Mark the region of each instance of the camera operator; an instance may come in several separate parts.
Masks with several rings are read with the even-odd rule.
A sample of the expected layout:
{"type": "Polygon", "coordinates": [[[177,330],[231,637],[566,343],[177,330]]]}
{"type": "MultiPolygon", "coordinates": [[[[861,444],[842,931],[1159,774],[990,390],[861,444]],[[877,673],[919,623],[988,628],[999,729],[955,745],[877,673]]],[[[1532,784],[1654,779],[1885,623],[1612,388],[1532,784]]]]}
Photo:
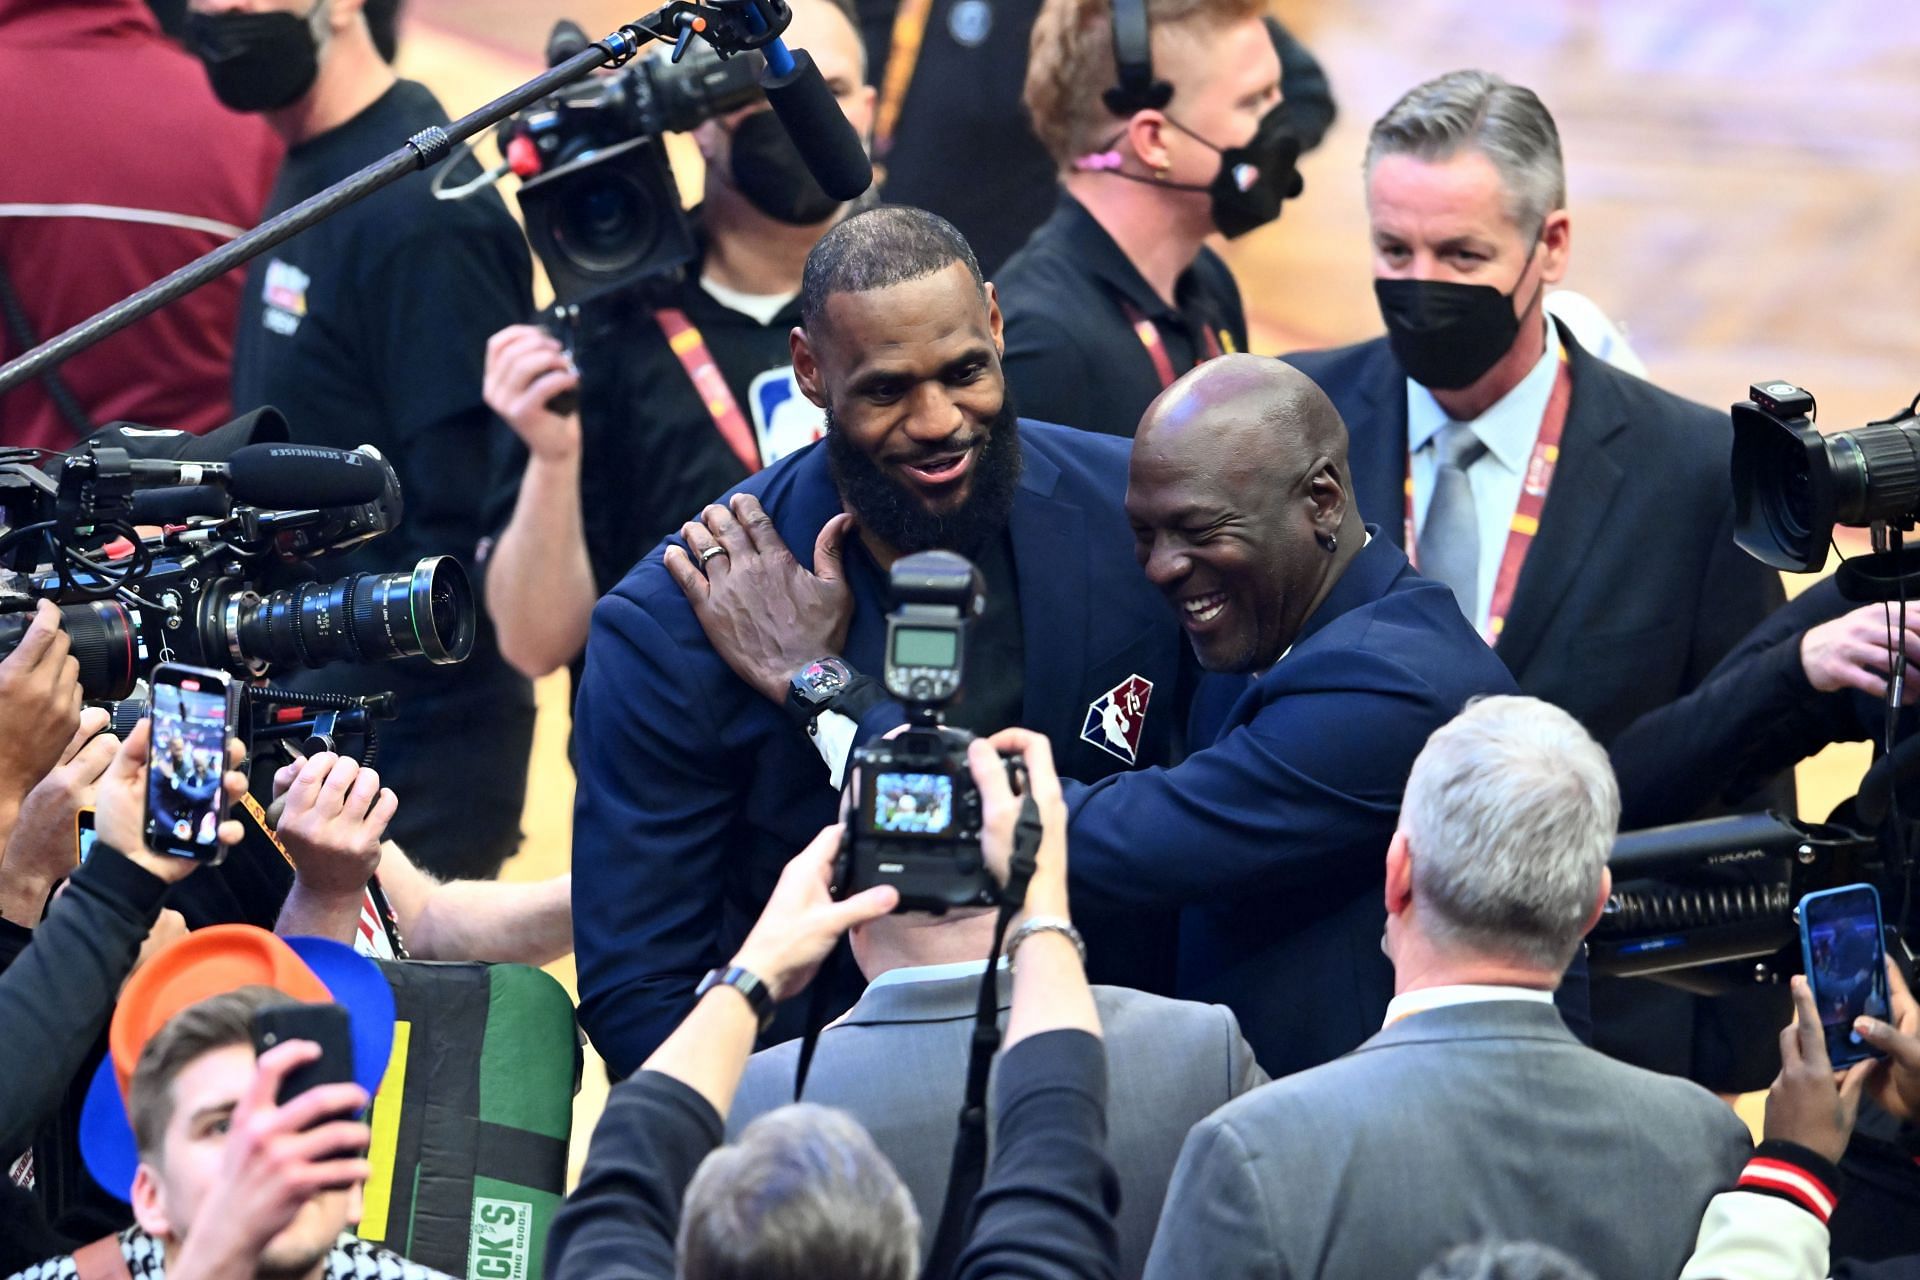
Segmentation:
{"type": "Polygon", "coordinates": [[[343,756],[322,752],[276,772],[273,797],[286,801],[274,829],[295,869],[295,879],[274,930],[283,936],[323,936],[388,959],[381,944],[386,936],[368,885],[376,880],[410,958],[423,961],[474,961],[544,965],[572,952],[570,873],[531,884],[470,881],[441,882],[413,864],[399,845],[382,837],[399,802],[377,772],[343,756]]]}
{"type": "MultiPolygon", "coordinates": [[[[825,1154],[848,1148],[840,1127],[803,1110],[773,1112],[732,1148],[720,1147],[727,1112],[771,1003],[802,990],[846,929],[876,919],[898,903],[897,891],[884,885],[835,903],[826,889],[841,830],[831,826],[789,864],[731,966],[635,1077],[615,1087],[592,1142],[579,1187],[556,1217],[548,1246],[549,1273],[555,1280],[672,1277],[688,1280],[768,1274],[868,1275],[909,1280],[919,1271],[914,1215],[892,1170],[863,1144],[863,1162],[880,1166],[859,1184],[825,1154]]],[[[996,880],[1005,885],[1020,807],[996,750],[1021,754],[1043,828],[1035,867],[1018,920],[1035,923],[1013,955],[1013,998],[996,1079],[994,1156],[972,1210],[973,1229],[954,1267],[957,1278],[1110,1276],[1117,1262],[1111,1216],[1117,1199],[1114,1173],[1103,1151],[1106,1081],[1101,1025],[1068,916],[1066,810],[1046,739],[1011,729],[969,746],[969,767],[983,799],[982,853],[996,880]]]]}
{"type": "MultiPolygon", "coordinates": [[[[1733,1189],[1716,1196],[1707,1206],[1696,1249],[1679,1280],[1822,1280],[1830,1274],[1828,1223],[1842,1201],[1843,1182],[1836,1166],[1846,1150],[1864,1096],[1909,1126],[1920,1119],[1920,1014],[1899,963],[1887,957],[1891,1022],[1865,1017],[1856,1020],[1855,1031],[1884,1056],[1859,1062],[1839,1073],[1831,1066],[1823,1024],[1806,977],[1792,978],[1794,1021],[1779,1034],[1782,1069],[1769,1090],[1763,1140],[1733,1189]]],[[[1920,1276],[1920,1256],[1869,1263],[1842,1261],[1830,1271],[1835,1280],[1893,1280],[1920,1276]]]]}
{"type": "MultiPolygon", "coordinates": [[[[485,596],[503,655],[520,671],[534,678],[580,659],[594,602],[704,501],[820,435],[821,415],[792,381],[788,334],[799,321],[798,296],[806,255],[846,209],[819,190],[777,118],[763,102],[706,122],[692,133],[705,161],[704,200],[695,213],[703,255],[674,283],[646,282],[584,305],[574,356],[545,328],[518,324],[493,335],[486,350],[485,399],[518,435],[518,446],[495,491],[488,527],[500,530],[486,558],[485,596]],[[578,388],[578,412],[555,413],[548,402],[578,388]],[[717,368],[726,394],[718,399],[706,376],[717,368]]],[[[866,84],[863,49],[844,0],[797,0],[786,40],[809,51],[852,126],[863,138],[871,131],[874,90],[866,84]]]]}
{"type": "MultiPolygon", "coordinates": [[[[436,200],[422,174],[351,205],[252,262],[247,276],[233,361],[233,403],[243,410],[268,403],[285,409],[296,441],[350,448],[371,443],[394,465],[404,489],[405,515],[395,532],[331,562],[339,571],[382,571],[426,555],[446,554],[471,564],[492,467],[509,442],[478,393],[487,335],[531,314],[531,262],[524,238],[495,191],[456,201],[436,200]]],[[[265,213],[275,215],[403,145],[408,136],[449,119],[424,85],[397,80],[374,46],[360,0],[191,0],[186,41],[204,62],[216,96],[234,110],[263,114],[290,147],[265,213]]],[[[360,694],[394,690],[401,717],[381,732],[388,775],[410,799],[397,834],[423,865],[445,876],[491,877],[517,848],[533,717],[531,690],[498,656],[489,626],[481,625],[471,657],[459,665],[435,666],[423,659],[302,673],[286,681],[297,690],[360,694]],[[438,745],[452,735],[466,743],[459,772],[444,768],[438,745]]],[[[456,178],[478,175],[470,156],[449,161],[456,178]]]]}
{"type": "MultiPolygon", "coordinates": [[[[76,869],[71,866],[72,828],[68,828],[68,885],[0,976],[0,1160],[9,1165],[58,1106],[106,1028],[118,992],[156,921],[168,888],[200,867],[196,860],[153,853],[144,843],[149,723],[143,720],[119,747],[94,789],[97,839],[90,857],[76,869]]],[[[35,1198],[0,1178],[0,1267],[10,1270],[75,1243],[49,1228],[35,1198]]],[[[246,790],[245,775],[235,770],[224,778],[228,796],[236,798],[246,790]]],[[[240,823],[229,821],[221,826],[220,841],[230,846],[241,839],[240,823]]]]}

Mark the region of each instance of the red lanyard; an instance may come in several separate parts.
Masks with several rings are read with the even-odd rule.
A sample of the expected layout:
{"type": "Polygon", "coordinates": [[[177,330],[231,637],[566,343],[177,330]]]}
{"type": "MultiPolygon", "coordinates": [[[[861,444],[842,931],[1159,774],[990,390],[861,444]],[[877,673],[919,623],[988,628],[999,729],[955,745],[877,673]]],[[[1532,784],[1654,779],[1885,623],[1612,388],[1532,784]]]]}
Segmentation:
{"type": "Polygon", "coordinates": [[[750,474],[762,469],[761,457],[753,429],[743,413],[701,334],[682,310],[663,307],[655,312],[655,319],[706,408],[720,437],[750,474]]]}
{"type": "Polygon", "coordinates": [[[891,44],[886,71],[879,98],[875,131],[875,155],[883,159],[889,154],[900,115],[916,70],[928,21],[933,5],[932,0],[901,0],[891,31],[891,44]]]}
{"type": "MultiPolygon", "coordinates": [[[[1560,343],[1555,380],[1540,425],[1537,439],[1528,463],[1503,558],[1498,571],[1483,636],[1489,645],[1497,645],[1530,545],[1536,535],[1557,462],[1570,398],[1571,384],[1567,352],[1560,343]]],[[[1413,484],[1410,464],[1405,484],[1405,544],[1410,561],[1418,565],[1415,531],[1413,484]]]]}
{"type": "MultiPolygon", "coordinates": [[[[1168,350],[1158,326],[1129,302],[1122,301],[1120,305],[1124,315],[1148,353],[1163,388],[1171,386],[1176,377],[1168,350]]],[[[1203,325],[1199,328],[1201,340],[1206,352],[1205,360],[1215,358],[1234,348],[1231,336],[1224,329],[1217,334],[1210,328],[1203,325]]]]}

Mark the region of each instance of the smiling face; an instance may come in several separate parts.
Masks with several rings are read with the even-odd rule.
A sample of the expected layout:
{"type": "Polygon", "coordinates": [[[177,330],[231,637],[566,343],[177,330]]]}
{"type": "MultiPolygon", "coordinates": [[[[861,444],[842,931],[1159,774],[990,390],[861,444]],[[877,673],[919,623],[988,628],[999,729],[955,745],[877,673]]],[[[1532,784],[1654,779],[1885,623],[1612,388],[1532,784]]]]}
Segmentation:
{"type": "Polygon", "coordinates": [[[1173,605],[1203,668],[1224,674],[1263,671],[1285,653],[1344,562],[1328,552],[1324,539],[1341,533],[1349,514],[1339,446],[1294,419],[1292,381],[1305,378],[1275,361],[1228,356],[1186,376],[1152,405],[1134,444],[1125,506],[1134,534],[1137,560],[1150,581],[1173,605]]]}

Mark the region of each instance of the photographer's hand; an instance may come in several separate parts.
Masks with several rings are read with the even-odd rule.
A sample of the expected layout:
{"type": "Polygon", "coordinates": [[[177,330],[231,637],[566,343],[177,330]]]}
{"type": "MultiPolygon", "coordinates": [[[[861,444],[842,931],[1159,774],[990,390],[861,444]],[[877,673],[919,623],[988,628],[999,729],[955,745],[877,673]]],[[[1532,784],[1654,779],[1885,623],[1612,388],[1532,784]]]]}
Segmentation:
{"type": "Polygon", "coordinates": [[[1854,688],[1880,700],[1886,696],[1891,667],[1889,637],[1904,650],[1910,667],[1903,693],[1903,703],[1910,705],[1920,698],[1920,673],[1910,669],[1920,665],[1920,610],[1909,619],[1907,630],[1900,634],[1896,618],[1885,604],[1871,604],[1809,629],[1801,635],[1800,650],[1803,669],[1811,686],[1822,693],[1854,688]]]}
{"type": "Polygon", "coordinates": [[[275,928],[283,936],[318,936],[350,944],[358,928],[366,886],[381,864],[383,835],[399,804],[392,790],[381,787],[379,774],[349,758],[324,752],[278,770],[274,780],[275,797],[286,799],[275,830],[295,868],[296,876],[275,928]]]}
{"type": "Polygon", "coordinates": [[[553,396],[578,389],[581,379],[562,343],[545,329],[535,325],[513,325],[494,334],[488,340],[483,378],[483,399],[488,406],[509,425],[535,458],[545,462],[578,462],[583,431],[578,413],[559,414],[546,407],[553,396]]]}
{"type": "MultiPolygon", "coordinates": [[[[827,828],[785,866],[764,910],[731,963],[748,971],[765,984],[777,1001],[802,991],[846,930],[889,913],[898,904],[898,890],[880,885],[838,902],[830,894],[832,869],[843,829],[837,824],[827,828]]],[[[700,1093],[725,1118],[758,1034],[758,1019],[746,998],[732,987],[716,987],[707,993],[673,1033],[642,1065],[642,1069],[667,1074],[700,1093]]]]}
{"type": "Polygon", "coordinates": [[[365,1155],[372,1134],[366,1124],[345,1118],[365,1108],[371,1099],[357,1084],[327,1084],[310,1089],[280,1106],[275,1101],[282,1082],[293,1069],[319,1059],[320,1047],[309,1041],[294,1039],[261,1054],[254,1079],[230,1116],[215,1182],[201,1202],[201,1212],[182,1234],[181,1256],[168,1262],[167,1274],[181,1280],[210,1280],[253,1276],[261,1252],[318,1194],[362,1184],[371,1174],[365,1155]]]}
{"type": "Polygon", "coordinates": [[[1855,1028],[1865,1040],[1886,1055],[1885,1060],[1873,1063],[1867,1081],[1867,1093],[1887,1112],[1910,1123],[1920,1119],[1920,1011],[1897,962],[1889,955],[1887,962],[1891,1022],[1865,1017],[1856,1020],[1855,1028]]]}
{"type": "Polygon", "coordinates": [[[1795,1013],[1794,1021],[1780,1033],[1781,1068],[1768,1093],[1764,1130],[1766,1139],[1791,1141],[1837,1163],[1845,1151],[1854,1126],[1871,1062],[1858,1062],[1836,1077],[1826,1048],[1824,1030],[1806,978],[1797,975],[1790,980],[1795,1013]]]}
{"type": "MultiPolygon", "coordinates": [[[[153,852],[146,844],[147,761],[151,721],[143,718],[125,740],[96,785],[96,836],[130,860],[169,883],[183,879],[201,864],[195,859],[153,852]]],[[[230,738],[228,746],[230,768],[223,781],[228,801],[238,800],[247,790],[247,776],[238,768],[243,758],[242,744],[230,738]]],[[[220,844],[231,847],[243,839],[242,823],[230,818],[219,825],[218,837],[220,844]]]]}
{"type": "Polygon", "coordinates": [[[711,504],[680,530],[688,547],[669,546],[664,553],[664,566],[687,597],[713,648],[742,680],[772,702],[784,703],[792,676],[811,660],[841,653],[852,615],[853,596],[844,576],[842,553],[854,519],[844,512],[828,521],[816,539],[813,572],[800,566],[755,498],[739,493],[729,507],[711,504]]]}
{"type": "Polygon", "coordinates": [[[78,725],[82,702],[78,660],[70,654],[70,640],[62,625],[58,608],[47,599],[37,601],[32,621],[13,650],[0,663],[0,739],[0,834],[10,830],[27,795],[58,764],[78,725]]]}
{"type": "Polygon", "coordinates": [[[111,720],[104,708],[84,708],[79,723],[58,764],[27,795],[11,835],[6,841],[4,862],[0,864],[0,916],[29,930],[36,925],[53,885],[73,871],[77,860],[77,815],[94,804],[96,786],[121,746],[117,737],[104,732],[111,720]]]}

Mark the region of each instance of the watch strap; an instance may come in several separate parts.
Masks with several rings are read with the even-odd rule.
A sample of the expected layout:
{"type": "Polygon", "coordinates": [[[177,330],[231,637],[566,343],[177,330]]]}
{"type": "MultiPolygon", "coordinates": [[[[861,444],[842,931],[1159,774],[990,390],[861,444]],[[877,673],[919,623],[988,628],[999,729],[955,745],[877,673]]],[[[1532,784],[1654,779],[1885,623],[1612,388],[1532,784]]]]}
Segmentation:
{"type": "Polygon", "coordinates": [[[764,1033],[772,1021],[775,1011],[775,1004],[770,990],[764,981],[751,971],[736,965],[710,970],[697,987],[695,994],[696,1002],[712,989],[723,986],[730,987],[740,992],[746,1000],[757,1018],[759,1032],[764,1033]]]}

